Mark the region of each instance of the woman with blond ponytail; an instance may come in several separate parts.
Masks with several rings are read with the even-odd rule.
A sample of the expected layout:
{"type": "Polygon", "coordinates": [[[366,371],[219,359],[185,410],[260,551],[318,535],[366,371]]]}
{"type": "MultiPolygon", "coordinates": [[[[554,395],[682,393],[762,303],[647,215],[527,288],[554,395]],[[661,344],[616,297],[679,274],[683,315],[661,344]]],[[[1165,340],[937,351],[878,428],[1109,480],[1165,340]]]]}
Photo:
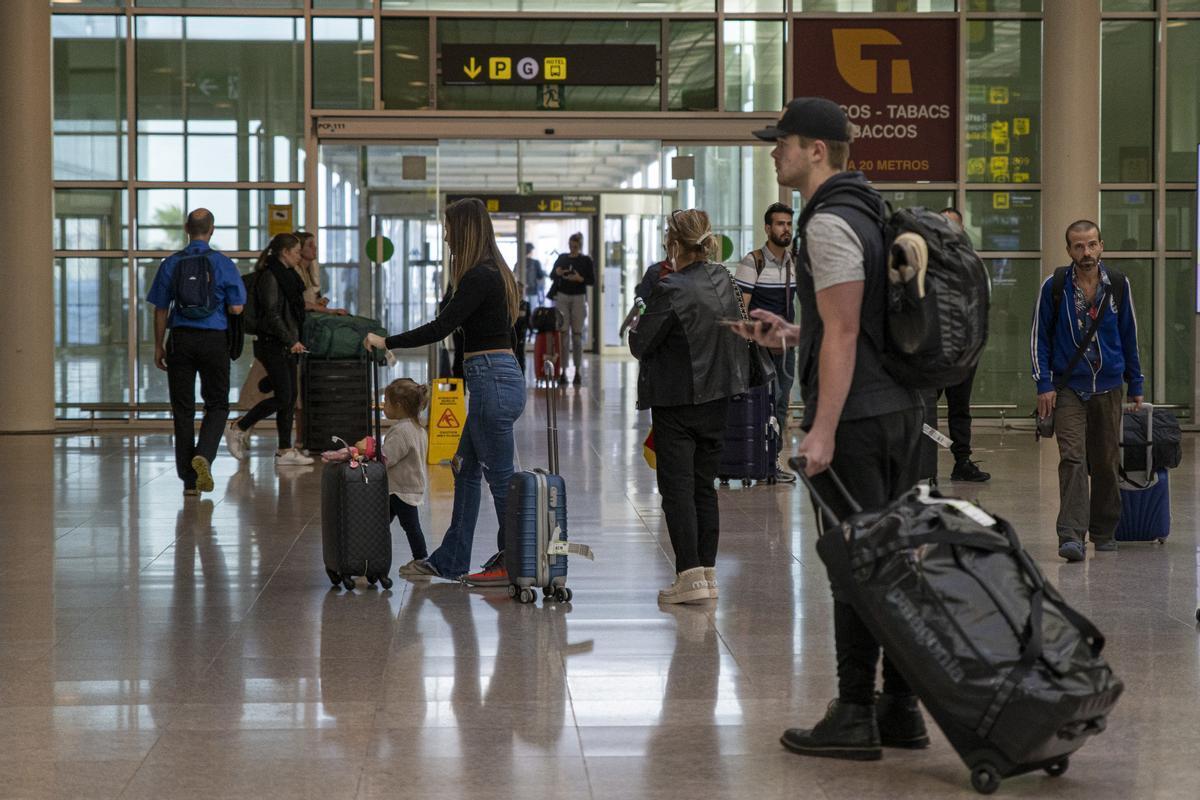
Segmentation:
{"type": "Polygon", "coordinates": [[[645,311],[630,330],[630,350],[639,361],[638,408],[652,410],[658,488],[676,561],[676,580],[658,595],[662,603],[699,602],[717,598],[715,563],[719,534],[719,508],[714,483],[722,453],[729,398],[748,389],[749,365],[745,343],[721,326],[721,321],[740,319],[740,308],[729,271],[717,262],[718,242],[705,212],[693,209],[673,212],[667,219],[666,245],[670,271],[654,286],[645,311]]]}
{"type": "Polygon", "coordinates": [[[369,333],[363,344],[369,349],[415,348],[439,342],[461,327],[464,339],[464,375],[469,397],[468,415],[453,463],[455,486],[452,519],[440,546],[427,559],[411,561],[399,570],[402,578],[439,577],[458,580],[468,572],[474,533],[481,496],[481,478],[487,478],[500,528],[497,538],[497,554],[488,559],[481,571],[467,577],[470,583],[481,585],[508,585],[502,554],[508,483],[514,471],[514,424],[524,410],[526,395],[524,377],[514,356],[513,327],[518,313],[519,293],[512,271],[505,262],[496,243],[491,219],[482,201],[467,197],[448,206],[445,213],[446,240],[450,254],[450,298],[434,321],[407,332],[385,338],[369,333]]]}

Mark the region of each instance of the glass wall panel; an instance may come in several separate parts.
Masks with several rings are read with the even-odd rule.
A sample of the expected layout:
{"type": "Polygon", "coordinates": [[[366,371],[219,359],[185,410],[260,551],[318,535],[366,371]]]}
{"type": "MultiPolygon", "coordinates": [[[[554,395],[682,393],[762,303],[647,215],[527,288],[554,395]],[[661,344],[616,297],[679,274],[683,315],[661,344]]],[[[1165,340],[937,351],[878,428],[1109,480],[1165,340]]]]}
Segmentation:
{"type": "Polygon", "coordinates": [[[391,18],[382,20],[382,96],[384,107],[388,109],[425,109],[430,107],[430,89],[428,85],[429,63],[429,22],[424,19],[391,18]]]}
{"type": "Polygon", "coordinates": [[[1101,180],[1105,182],[1148,182],[1154,179],[1155,98],[1155,22],[1151,20],[1107,20],[1101,24],[1101,180]]]}
{"type": "MultiPolygon", "coordinates": [[[[128,357],[128,310],[129,275],[125,258],[55,258],[54,265],[55,309],[55,397],[57,403],[114,403],[129,402],[128,357]]],[[[79,416],[79,412],[60,412],[59,416],[79,416]]]]}
{"type": "Polygon", "coordinates": [[[879,190],[885,201],[889,202],[894,210],[919,206],[935,211],[940,211],[944,208],[954,207],[954,192],[950,190],[879,190]]]}
{"type": "Polygon", "coordinates": [[[50,4],[52,8],[57,7],[74,8],[86,7],[109,8],[116,8],[124,6],[124,0],[51,0],[50,4]]]}
{"type": "Polygon", "coordinates": [[[1168,5],[1167,7],[1169,11],[1200,11],[1200,0],[1168,0],[1168,5]]]}
{"type": "Polygon", "coordinates": [[[762,216],[768,206],[778,201],[779,193],[769,146],[701,146],[681,145],[666,147],[664,152],[667,174],[664,214],[675,208],[701,208],[709,214],[714,232],[729,237],[734,245],[729,265],[736,264],[746,253],[762,245],[765,239],[762,216]],[[695,157],[695,179],[675,181],[670,178],[671,159],[677,155],[695,157]]]}
{"type": "Polygon", "coordinates": [[[716,23],[712,21],[688,21],[672,20],[669,24],[669,75],[668,79],[669,109],[673,111],[694,111],[717,110],[716,85],[716,23]]]}
{"type": "MultiPolygon", "coordinates": [[[[1194,355],[1194,329],[1196,318],[1196,280],[1195,263],[1190,259],[1165,259],[1165,303],[1162,312],[1166,319],[1163,347],[1165,359],[1165,395],[1161,402],[1191,407],[1194,399],[1195,362],[1194,355]]],[[[1148,319],[1143,311],[1142,319],[1148,319]]]]}
{"type": "Polygon", "coordinates": [[[263,9],[301,9],[304,5],[304,0],[133,0],[134,5],[144,8],[212,8],[258,10],[263,9]]]}
{"type": "Polygon", "coordinates": [[[1184,250],[1194,251],[1196,247],[1196,221],[1197,193],[1190,191],[1167,191],[1166,197],[1165,238],[1164,249],[1178,251],[1184,250]]]}
{"type": "Polygon", "coordinates": [[[976,248],[982,251],[1033,251],[1041,249],[1041,239],[1040,192],[1034,191],[971,191],[967,193],[964,225],[976,248]]]}
{"type": "Polygon", "coordinates": [[[1155,193],[1151,191],[1101,191],[1100,196],[1100,224],[1106,251],[1145,251],[1154,249],[1154,223],[1155,193]]]}
{"type": "MultiPolygon", "coordinates": [[[[1119,259],[1111,258],[1104,261],[1127,275],[1130,284],[1135,313],[1141,323],[1137,330],[1139,356],[1143,374],[1146,378],[1145,391],[1148,400],[1157,401],[1153,390],[1154,380],[1154,359],[1153,361],[1155,331],[1153,322],[1156,312],[1155,301],[1153,259],[1119,259]]],[[[1189,341],[1189,357],[1192,349],[1189,341]]]]}
{"type": "Polygon", "coordinates": [[[1167,25],[1167,93],[1166,109],[1167,151],[1166,181],[1195,182],[1197,178],[1197,144],[1200,140],[1200,19],[1171,20],[1167,25]]]}
{"type": "Polygon", "coordinates": [[[373,0],[313,0],[313,9],[371,9],[373,6],[373,0]]]}
{"type": "Polygon", "coordinates": [[[126,177],[126,121],[125,18],[120,16],[57,15],[52,17],[53,54],[54,178],[60,180],[120,180],[126,177]]]}
{"type": "MultiPolygon", "coordinates": [[[[660,23],[656,20],[582,20],[572,19],[514,20],[455,19],[439,19],[437,28],[440,44],[469,44],[483,41],[507,44],[660,44],[660,23]]],[[[543,95],[539,86],[439,86],[438,105],[440,109],[511,110],[527,110],[656,111],[660,109],[660,79],[654,86],[561,86],[556,96],[543,95]]]]}
{"type": "Polygon", "coordinates": [[[785,8],[785,0],[724,0],[724,10],[726,14],[735,13],[765,13],[782,12],[785,8]]]}
{"type": "Polygon", "coordinates": [[[839,12],[854,13],[877,12],[942,12],[955,10],[955,0],[797,0],[797,8],[802,11],[815,12],[839,12]]]}
{"type": "Polygon", "coordinates": [[[370,18],[321,18],[313,18],[313,107],[320,109],[370,109],[374,107],[374,20],[370,18]]]}
{"type": "Polygon", "coordinates": [[[504,11],[554,12],[652,13],[656,14],[680,12],[716,12],[716,0],[656,0],[652,3],[645,0],[382,0],[382,8],[409,11],[427,10],[444,11],[466,11],[480,13],[504,11]]]}
{"type": "Polygon", "coordinates": [[[972,20],[967,23],[968,53],[966,68],[967,94],[966,136],[967,144],[967,180],[971,182],[1040,182],[1041,22],[1037,20],[972,20]]]}
{"type": "Polygon", "coordinates": [[[1030,348],[1030,325],[1037,296],[1042,281],[1039,259],[994,258],[984,260],[992,280],[992,290],[989,323],[989,338],[976,373],[973,393],[977,402],[991,404],[1015,404],[1019,407],[1009,418],[1015,418],[1033,411],[1037,392],[1031,377],[1030,348]]]}
{"type": "Polygon", "coordinates": [[[723,38],[725,55],[725,110],[747,112],[780,109],[784,104],[784,65],[785,23],[769,21],[727,20],[724,24],[723,38]]]}
{"type": "Polygon", "coordinates": [[[1042,0],[964,0],[968,12],[1039,12],[1043,10],[1042,0]]]}
{"type": "Polygon", "coordinates": [[[292,204],[296,228],[304,228],[304,192],[300,190],[286,190],[186,189],[185,188],[138,190],[138,215],[137,248],[143,250],[171,251],[182,248],[187,242],[182,226],[189,210],[202,207],[211,210],[215,219],[215,230],[211,245],[218,250],[258,250],[266,246],[268,204],[292,204]]]}
{"type": "Polygon", "coordinates": [[[55,224],[53,245],[55,250],[123,250],[128,247],[127,190],[99,189],[56,189],[54,193],[55,224]]]}
{"type": "Polygon", "coordinates": [[[1155,0],[1102,0],[1102,12],[1122,12],[1151,11],[1155,11],[1155,0]]]}
{"type": "Polygon", "coordinates": [[[303,178],[303,20],[289,18],[148,16],[137,18],[138,177],[145,180],[184,180],[297,181],[303,178]]]}

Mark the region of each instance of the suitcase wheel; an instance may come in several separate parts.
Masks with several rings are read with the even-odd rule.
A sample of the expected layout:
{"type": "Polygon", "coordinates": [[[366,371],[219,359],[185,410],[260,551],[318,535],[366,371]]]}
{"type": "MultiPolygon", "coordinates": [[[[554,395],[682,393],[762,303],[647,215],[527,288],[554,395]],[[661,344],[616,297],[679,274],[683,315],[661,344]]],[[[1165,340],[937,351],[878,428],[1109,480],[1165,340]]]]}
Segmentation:
{"type": "Polygon", "coordinates": [[[379,582],[384,590],[390,590],[393,586],[393,580],[386,576],[382,576],[379,578],[379,582]]]}
{"type": "Polygon", "coordinates": [[[977,766],[972,770],[971,777],[971,782],[974,789],[981,794],[992,794],[1000,787],[1000,777],[998,771],[990,764],[985,763],[977,766]]]}
{"type": "Polygon", "coordinates": [[[367,580],[369,585],[373,587],[376,585],[377,581],[374,576],[367,576],[367,580]]]}
{"type": "Polygon", "coordinates": [[[353,577],[349,576],[344,576],[341,581],[344,588],[348,591],[353,591],[355,587],[355,582],[353,577]]]}
{"type": "Polygon", "coordinates": [[[1058,777],[1064,774],[1069,767],[1069,757],[1065,757],[1045,768],[1046,774],[1052,777],[1058,777]]]}
{"type": "Polygon", "coordinates": [[[536,598],[536,592],[531,588],[525,587],[520,589],[515,598],[522,604],[527,604],[535,602],[536,598]]]}
{"type": "Polygon", "coordinates": [[[559,602],[564,603],[569,603],[573,597],[573,593],[571,589],[567,587],[559,587],[554,590],[554,599],[559,602]]]}
{"type": "Polygon", "coordinates": [[[326,568],[326,572],[328,577],[332,583],[333,586],[336,587],[341,583],[341,576],[337,573],[326,568]]]}

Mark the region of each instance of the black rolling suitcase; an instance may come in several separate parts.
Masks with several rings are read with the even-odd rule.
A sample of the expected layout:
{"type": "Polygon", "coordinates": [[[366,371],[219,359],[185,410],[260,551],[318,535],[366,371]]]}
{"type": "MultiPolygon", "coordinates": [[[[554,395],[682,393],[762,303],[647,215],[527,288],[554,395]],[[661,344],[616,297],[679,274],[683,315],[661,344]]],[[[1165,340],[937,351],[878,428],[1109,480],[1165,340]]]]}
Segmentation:
{"type": "MultiPolygon", "coordinates": [[[[508,499],[505,518],[505,565],[510,580],[509,595],[521,603],[533,603],[539,587],[545,597],[564,603],[572,600],[572,591],[566,585],[568,555],[579,555],[594,560],[591,549],[586,545],[567,541],[567,502],[565,481],[559,473],[556,407],[556,388],[546,387],[547,402],[548,470],[519,471],[513,474],[508,485],[508,499]]],[[[543,365],[547,382],[552,380],[554,365],[548,358],[543,365]]]]}
{"type": "Polygon", "coordinates": [[[969,767],[974,788],[985,795],[996,790],[1002,778],[1042,769],[1054,777],[1066,771],[1069,756],[1106,727],[1106,718],[1124,689],[1101,655],[1105,638],[1091,622],[1068,605],[1021,546],[1011,526],[964,501],[946,498],[922,485],[879,512],[862,512],[832,471],[828,479],[857,512],[840,521],[805,474],[801,458],[789,462],[804,479],[828,523],[818,541],[818,551],[829,573],[969,767]]]}
{"type": "MultiPolygon", "coordinates": [[[[378,581],[387,590],[393,585],[389,575],[392,559],[388,481],[386,468],[377,446],[375,459],[326,464],[322,475],[321,500],[323,554],[327,575],[335,587],[341,584],[348,590],[354,589],[356,576],[364,576],[372,586],[378,581]]],[[[379,365],[371,361],[369,369],[372,387],[367,414],[373,421],[373,433],[377,443],[382,443],[379,405],[377,401],[379,386],[379,365]]],[[[339,437],[339,446],[347,446],[339,437]]]]}
{"type": "Polygon", "coordinates": [[[722,454],[717,476],[723,486],[731,480],[741,480],[744,485],[752,481],[763,481],[774,485],[781,438],[779,424],[774,415],[775,404],[772,389],[773,381],[730,398],[722,454]]]}
{"type": "Polygon", "coordinates": [[[305,357],[302,361],[302,401],[301,413],[304,423],[305,447],[312,452],[321,452],[342,446],[334,441],[335,437],[353,443],[372,432],[370,362],[364,358],[338,359],[320,359],[305,357]]]}

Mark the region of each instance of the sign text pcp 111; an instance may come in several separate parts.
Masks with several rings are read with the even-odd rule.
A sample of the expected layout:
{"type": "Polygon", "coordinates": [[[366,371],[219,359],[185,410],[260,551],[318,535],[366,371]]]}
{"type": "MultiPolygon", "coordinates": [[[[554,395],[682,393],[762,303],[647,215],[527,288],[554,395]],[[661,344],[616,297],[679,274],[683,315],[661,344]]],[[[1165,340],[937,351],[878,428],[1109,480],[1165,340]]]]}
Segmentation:
{"type": "Polygon", "coordinates": [[[958,136],[958,20],[948,19],[919,20],[903,19],[852,20],[802,19],[795,21],[794,84],[796,96],[824,96],[842,105],[855,129],[848,167],[864,171],[872,181],[956,180],[958,136]]]}

